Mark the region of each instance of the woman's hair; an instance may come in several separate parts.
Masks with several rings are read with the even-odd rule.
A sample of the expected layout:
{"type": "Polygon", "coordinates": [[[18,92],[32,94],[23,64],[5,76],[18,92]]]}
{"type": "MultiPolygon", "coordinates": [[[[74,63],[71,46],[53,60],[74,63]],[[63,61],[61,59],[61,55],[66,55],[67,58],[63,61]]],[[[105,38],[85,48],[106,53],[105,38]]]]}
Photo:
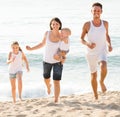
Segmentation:
{"type": "Polygon", "coordinates": [[[13,41],[15,42],[12,42],[11,46],[16,45],[18,45],[19,47],[19,51],[22,51],[22,49],[21,49],[18,42],[17,41],[13,41]]]}
{"type": "Polygon", "coordinates": [[[54,18],[50,21],[50,27],[51,31],[52,29],[51,25],[53,21],[55,21],[59,23],[60,25],[59,30],[61,30],[62,26],[62,24],[59,18],[56,17],[54,18]]]}

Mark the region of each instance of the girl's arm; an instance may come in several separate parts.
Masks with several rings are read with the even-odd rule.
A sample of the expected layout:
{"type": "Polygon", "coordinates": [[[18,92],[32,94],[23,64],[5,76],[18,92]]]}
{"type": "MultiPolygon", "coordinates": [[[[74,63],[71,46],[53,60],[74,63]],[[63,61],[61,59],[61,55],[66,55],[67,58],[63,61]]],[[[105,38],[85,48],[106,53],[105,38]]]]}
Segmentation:
{"type": "Polygon", "coordinates": [[[22,51],[22,58],[25,62],[27,71],[29,71],[29,66],[28,61],[24,53],[22,51]]]}
{"type": "Polygon", "coordinates": [[[12,58],[12,52],[9,52],[7,62],[7,64],[9,64],[15,60],[15,58],[12,58]]]}

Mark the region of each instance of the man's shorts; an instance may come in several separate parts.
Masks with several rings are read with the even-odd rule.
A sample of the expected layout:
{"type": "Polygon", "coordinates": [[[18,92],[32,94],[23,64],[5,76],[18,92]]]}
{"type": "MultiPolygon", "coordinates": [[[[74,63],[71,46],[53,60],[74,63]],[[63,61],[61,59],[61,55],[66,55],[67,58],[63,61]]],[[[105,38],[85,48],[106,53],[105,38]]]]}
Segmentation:
{"type": "Polygon", "coordinates": [[[89,69],[90,67],[90,72],[93,73],[97,71],[97,67],[99,62],[103,61],[107,61],[107,57],[106,54],[102,53],[103,54],[95,55],[91,55],[87,54],[86,57],[88,63],[89,69]]]}

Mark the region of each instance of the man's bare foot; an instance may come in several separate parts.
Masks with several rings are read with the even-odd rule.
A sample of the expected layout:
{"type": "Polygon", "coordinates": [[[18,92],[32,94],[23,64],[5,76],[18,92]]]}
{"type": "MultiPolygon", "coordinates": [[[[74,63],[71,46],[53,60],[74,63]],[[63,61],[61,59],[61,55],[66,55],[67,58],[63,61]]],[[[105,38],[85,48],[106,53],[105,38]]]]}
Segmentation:
{"type": "Polygon", "coordinates": [[[105,87],[104,83],[100,83],[102,92],[105,93],[107,90],[106,85],[105,87]]]}
{"type": "Polygon", "coordinates": [[[95,95],[95,100],[99,99],[98,98],[98,94],[95,95]]]}

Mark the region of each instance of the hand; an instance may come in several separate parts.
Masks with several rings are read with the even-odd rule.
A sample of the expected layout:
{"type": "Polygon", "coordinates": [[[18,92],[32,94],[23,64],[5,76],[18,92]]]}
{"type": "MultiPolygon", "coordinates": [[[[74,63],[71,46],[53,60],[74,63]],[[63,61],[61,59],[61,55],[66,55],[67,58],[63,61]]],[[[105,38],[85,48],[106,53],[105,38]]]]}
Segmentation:
{"type": "Polygon", "coordinates": [[[96,44],[94,43],[88,43],[87,46],[91,49],[95,48],[96,46],[96,44]]]}
{"type": "Polygon", "coordinates": [[[16,57],[14,56],[11,60],[11,62],[15,62],[14,61],[16,57]]]}
{"type": "Polygon", "coordinates": [[[27,51],[28,50],[31,50],[31,47],[30,46],[26,46],[27,51]]]}
{"type": "Polygon", "coordinates": [[[108,50],[110,53],[113,49],[112,46],[108,46],[108,50]]]}

